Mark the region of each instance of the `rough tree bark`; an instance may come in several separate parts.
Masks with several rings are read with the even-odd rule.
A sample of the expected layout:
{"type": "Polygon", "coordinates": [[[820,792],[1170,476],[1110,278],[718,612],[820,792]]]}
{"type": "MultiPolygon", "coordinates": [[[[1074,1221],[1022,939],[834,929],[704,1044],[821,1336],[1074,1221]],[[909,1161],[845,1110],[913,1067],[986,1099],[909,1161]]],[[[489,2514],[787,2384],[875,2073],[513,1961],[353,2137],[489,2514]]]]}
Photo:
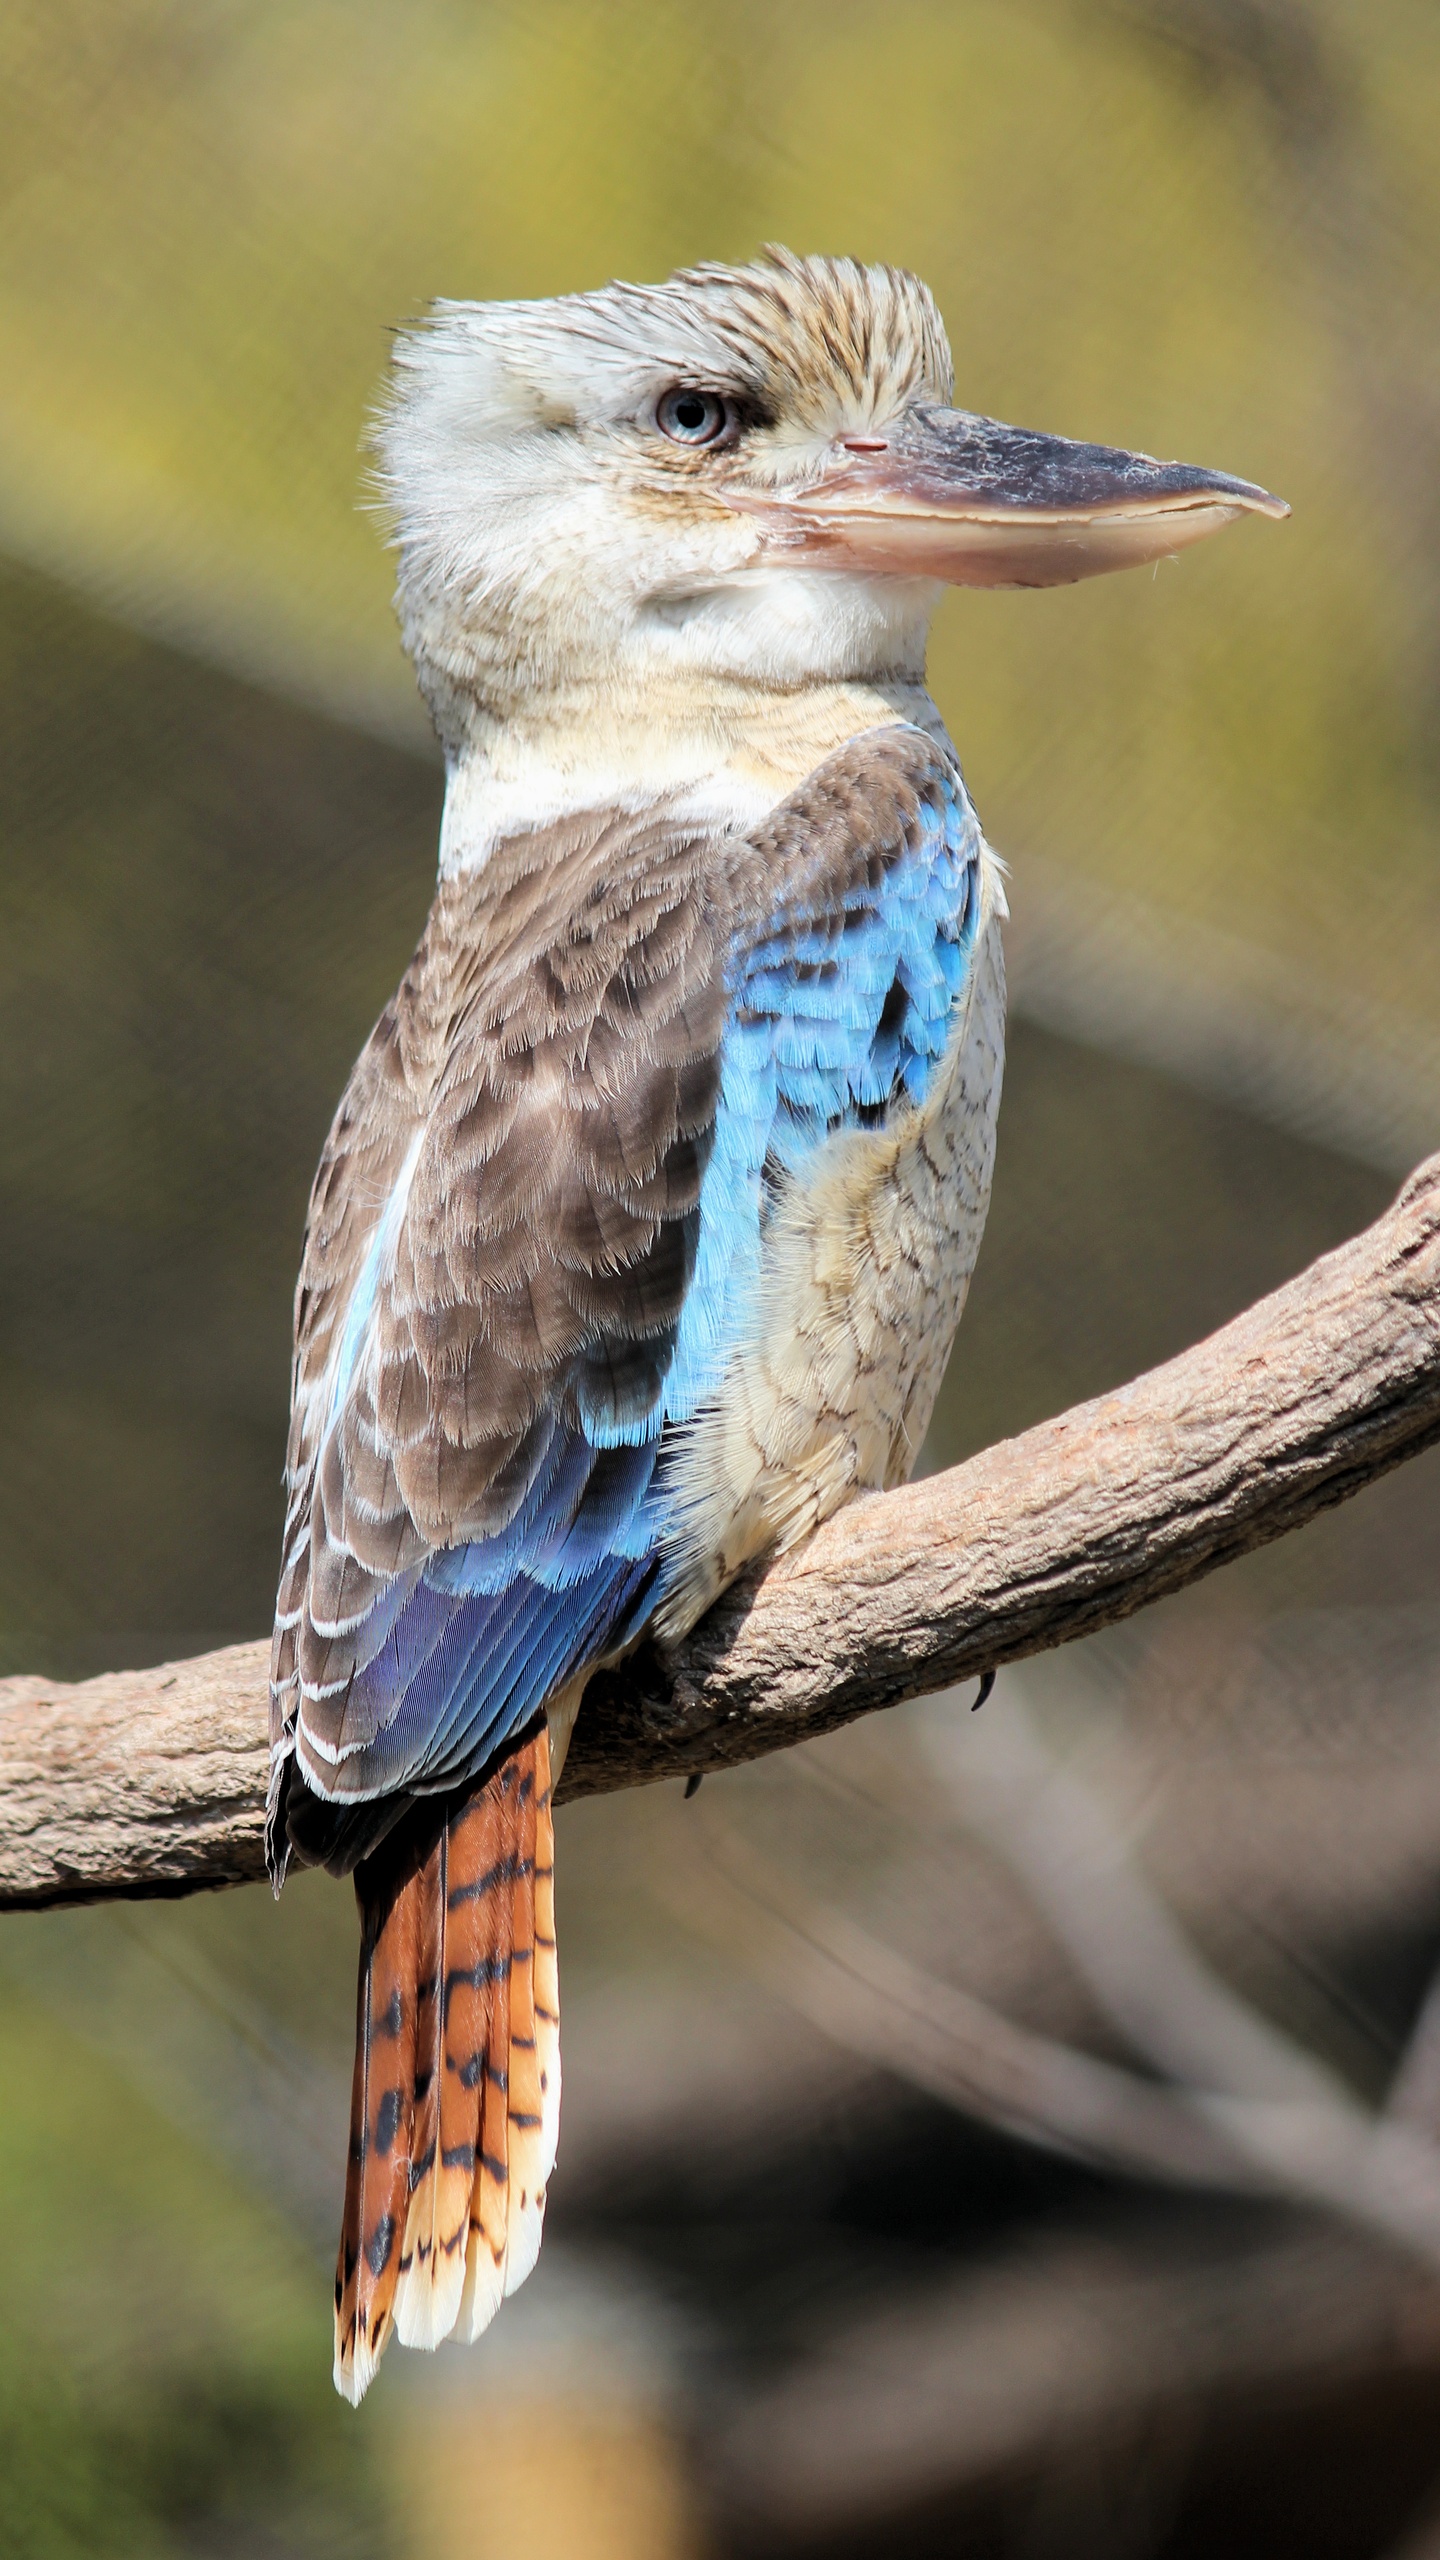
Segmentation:
{"type": "MultiPolygon", "coordinates": [[[[1413,1174],[1384,1218],[1201,1344],[1142,1378],[919,1484],[853,1504],[796,1554],[744,1578],[683,1645],[662,1656],[653,1646],[591,1684],[561,1789],[568,1797],[738,1763],[1106,1625],[1293,1528],[1440,1438],[1440,1155],[1413,1174]]],[[[257,1644],[70,1687],[31,1677],[0,1684],[0,1907],[192,1890],[250,1880],[262,1872],[267,1647],[257,1644]]]]}

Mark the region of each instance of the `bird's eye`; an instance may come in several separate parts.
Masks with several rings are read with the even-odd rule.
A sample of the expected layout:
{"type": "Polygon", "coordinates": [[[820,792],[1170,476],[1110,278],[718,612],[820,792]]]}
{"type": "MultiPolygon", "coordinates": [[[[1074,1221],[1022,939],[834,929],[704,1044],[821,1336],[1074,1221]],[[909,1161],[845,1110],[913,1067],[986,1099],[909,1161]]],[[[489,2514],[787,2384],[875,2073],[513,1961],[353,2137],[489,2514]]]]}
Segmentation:
{"type": "Polygon", "coordinates": [[[670,440],[692,448],[713,446],[724,438],[733,425],[730,405],[719,394],[688,386],[677,386],[664,393],[656,406],[656,422],[661,432],[670,440]]]}

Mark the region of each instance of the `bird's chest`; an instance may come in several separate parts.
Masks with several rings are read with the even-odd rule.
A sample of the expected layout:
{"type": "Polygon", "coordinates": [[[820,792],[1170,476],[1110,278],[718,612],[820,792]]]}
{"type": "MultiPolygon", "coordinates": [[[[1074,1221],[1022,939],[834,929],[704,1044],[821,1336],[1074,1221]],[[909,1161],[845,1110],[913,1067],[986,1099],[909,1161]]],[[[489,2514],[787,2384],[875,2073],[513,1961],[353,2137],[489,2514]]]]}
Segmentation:
{"type": "Polygon", "coordinates": [[[796,1543],[857,1491],[890,1487],[908,1477],[919,1454],[978,1254],[989,1199],[1003,1062],[1005,997],[998,876],[987,850],[981,923],[971,972],[940,1067],[921,1105],[906,1109],[880,1129],[840,1131],[820,1149],[806,1175],[785,1191],[766,1229],[755,1306],[714,1399],[691,1426],[674,1483],[676,1532],[658,1631],[674,1634],[693,1621],[751,1556],[796,1543]]]}

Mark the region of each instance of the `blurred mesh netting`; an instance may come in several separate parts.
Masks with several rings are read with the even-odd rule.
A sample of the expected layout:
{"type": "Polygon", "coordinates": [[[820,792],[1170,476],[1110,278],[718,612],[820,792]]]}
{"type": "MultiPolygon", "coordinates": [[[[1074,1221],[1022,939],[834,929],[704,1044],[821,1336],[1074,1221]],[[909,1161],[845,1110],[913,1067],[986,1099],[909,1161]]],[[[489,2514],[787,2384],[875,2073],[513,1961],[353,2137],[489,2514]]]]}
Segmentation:
{"type": "MultiPolygon", "coordinates": [[[[783,241],[915,265],[939,294],[967,407],[1175,455],[1262,480],[1295,508],[1157,572],[1050,594],[952,596],[938,624],[933,677],[989,834],[1012,865],[1014,1021],[991,1227],[928,1455],[939,1464],[1166,1357],[1373,1216],[1440,1127],[1440,24],[1421,0],[936,0],[936,5],[342,5],[342,0],[10,0],[0,43],[0,1670],[85,1671],[264,1631],[274,1588],[292,1284],[309,1175],[348,1065],[408,955],[429,898],[442,777],[396,640],[360,441],[392,326],[436,296],[546,294],[783,241]]],[[[1435,2251],[1367,2151],[1344,2154],[1368,2221],[1309,2153],[1288,2186],[1245,2151],[1190,2183],[1114,2148],[1078,2168],[1041,2104],[1025,2123],[985,2099],[974,2015],[917,2075],[885,2024],[937,1979],[1031,2036],[1038,2090],[1055,2048],[1184,2079],[1081,1924],[1016,1860],[1015,1794],[1078,1751],[1094,1803],[1047,1816],[1055,1865],[1140,1861],[1231,1991],[1373,2113],[1404,2083],[1411,2122],[1440,2121],[1434,2048],[1409,2043],[1440,1939],[1439,1461],[1431,1458],[1114,1639],[996,1694],[997,1744],[942,1780],[923,1718],[711,1788],[683,1834],[671,1796],[584,1809],[563,1825],[569,2117],[532,2372],[554,2406],[554,2336],[581,2403],[625,2328],[724,2550],[922,2550],[1025,2505],[1008,2550],[1355,2552],[1388,2548],[1433,2466],[1435,2251]],[[1054,2350],[1058,2302],[1093,2306],[1088,2342],[1054,2350]],[[1272,2456],[1291,2498],[1255,2503],[1272,2456]]],[[[28,2551],[220,2546],[186,2464],[293,2483],[238,2549],[327,2549],[329,2422],[262,2377],[323,2362],[324,2285],[276,2345],[240,2286],[220,2381],[186,2382],[196,2287],[290,2256],[328,2223],[342,2137],[349,1919],[306,1885],[274,1916],[253,1897],[138,1920],[3,1924],[2,1967],[32,2005],[2,2029],[15,2073],[71,2072],[57,2159],[97,2196],[92,2242],[115,2276],[110,2358],[92,2356],[58,2169],[25,2278],[51,2362],[81,2486],[57,2525],[47,2455],[0,2450],[0,2489],[26,2482],[28,2551]],[[95,2178],[70,2038],[154,2113],[166,2191],[95,2178]],[[131,2318],[123,2252],[190,2177],[197,2234],[131,2318]],[[217,2158],[279,2216],[271,2235],[206,2185],[217,2158]]],[[[40,2113],[12,2124],[0,2179],[22,2201],[52,2136],[40,2113]]],[[[655,2482],[639,2554],[685,2547],[655,2482]]],[[[1182,1961],[1152,2005],[1206,2003],[1182,1961]]],[[[1197,2083],[1240,2047],[1189,2048],[1197,2083]]]]}

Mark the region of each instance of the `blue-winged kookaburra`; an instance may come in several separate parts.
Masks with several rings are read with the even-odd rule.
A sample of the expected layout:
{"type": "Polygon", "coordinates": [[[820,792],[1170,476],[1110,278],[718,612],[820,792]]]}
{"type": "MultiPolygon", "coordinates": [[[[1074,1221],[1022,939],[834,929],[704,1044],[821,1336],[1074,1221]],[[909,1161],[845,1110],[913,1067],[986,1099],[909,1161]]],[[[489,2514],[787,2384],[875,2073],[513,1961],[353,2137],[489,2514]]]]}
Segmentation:
{"type": "Polygon", "coordinates": [[[1172,553],[1245,511],[1285,512],[1265,491],[1209,471],[1014,429],[954,408],[946,333],[926,286],[904,271],[783,254],[534,304],[444,305],[401,343],[379,443],[400,545],[400,619],[448,759],[437,895],[413,961],[354,1069],[315,1178],[298,1288],[285,1543],[274,1639],[270,1859],[277,1887],[292,1856],[356,1875],[362,1918],[357,2063],[336,2300],[336,2382],[358,2400],[393,2329],[412,2346],[477,2335],[536,2262],[560,2096],[550,1797],[588,1676],[638,1640],[684,1632],[748,1560],[798,1541],[853,1494],[904,1480],[920,1448],[979,1246],[989,1192],[1003,1053],[1002,888],[925,679],[926,630],[943,584],[1052,585],[1172,553]]]}

